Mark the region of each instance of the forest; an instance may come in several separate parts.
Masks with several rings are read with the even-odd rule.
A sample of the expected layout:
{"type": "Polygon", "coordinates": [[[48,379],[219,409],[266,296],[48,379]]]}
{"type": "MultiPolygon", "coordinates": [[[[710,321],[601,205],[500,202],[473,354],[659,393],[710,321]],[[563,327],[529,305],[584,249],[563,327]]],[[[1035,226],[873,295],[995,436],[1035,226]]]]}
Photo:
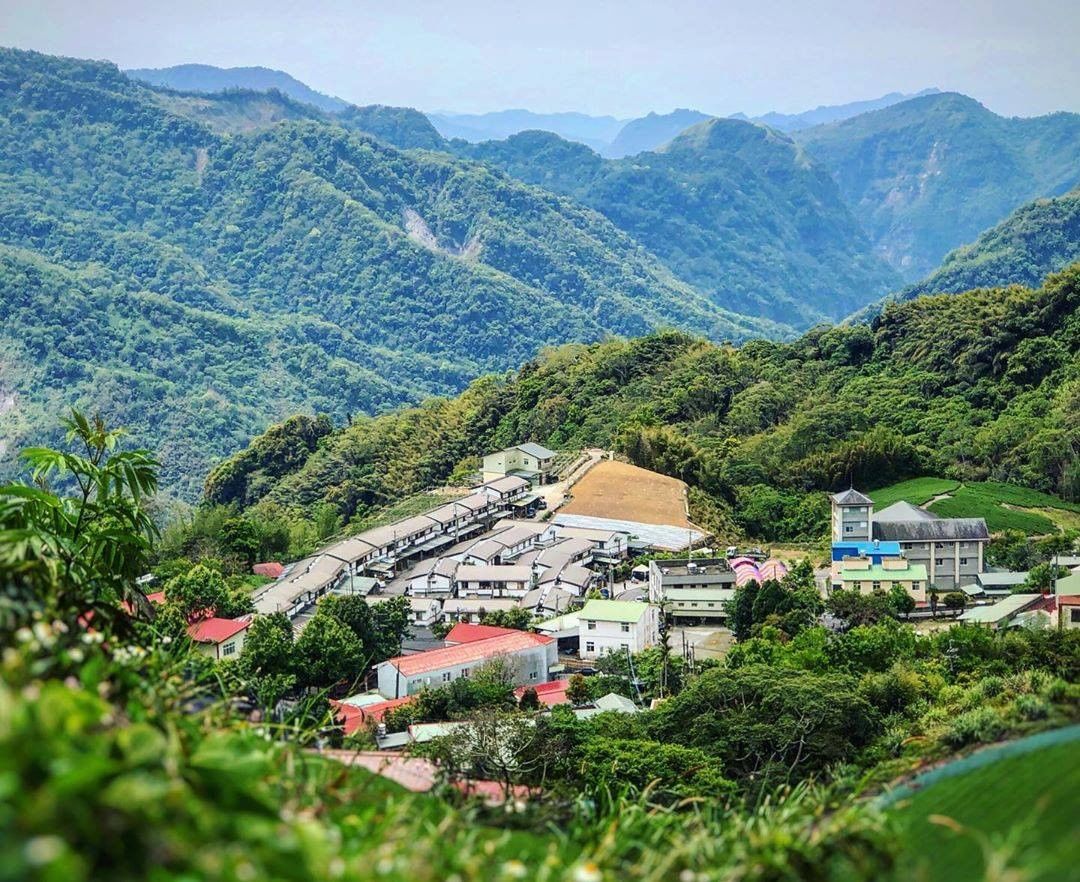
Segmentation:
{"type": "Polygon", "coordinates": [[[274,427],[213,470],[205,485],[206,502],[306,514],[326,503],[346,522],[400,498],[470,472],[482,452],[530,439],[565,450],[594,445],[617,450],[638,464],[689,482],[700,513],[719,529],[736,523],[745,533],[769,540],[821,538],[827,513],[824,492],[855,484],[868,491],[922,475],[1015,484],[1075,502],[1080,498],[1080,266],[1074,266],[1035,288],[996,288],[890,304],[872,324],[817,329],[790,343],[757,341],[738,347],[718,346],[679,332],[547,350],[516,373],[484,377],[456,398],[441,398],[330,431],[301,416],[274,427]]]}

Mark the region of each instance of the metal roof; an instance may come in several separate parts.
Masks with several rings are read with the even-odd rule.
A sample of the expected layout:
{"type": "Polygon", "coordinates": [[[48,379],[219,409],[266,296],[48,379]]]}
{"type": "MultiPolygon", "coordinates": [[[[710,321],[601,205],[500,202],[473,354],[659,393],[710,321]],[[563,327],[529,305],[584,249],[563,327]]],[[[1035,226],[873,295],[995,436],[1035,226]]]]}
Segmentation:
{"type": "Polygon", "coordinates": [[[844,581],[924,581],[927,577],[925,564],[910,564],[902,569],[887,568],[880,565],[873,565],[862,569],[850,568],[843,568],[840,573],[840,578],[844,581]]]}
{"type": "Polygon", "coordinates": [[[648,547],[670,551],[681,551],[705,539],[705,534],[695,529],[668,525],[659,525],[623,520],[593,517],[593,516],[558,513],[554,516],[554,521],[558,526],[580,527],[589,529],[621,532],[638,538],[630,543],[633,547],[648,547]]]}
{"type": "Polygon", "coordinates": [[[516,449],[520,450],[540,460],[548,459],[554,456],[555,452],[548,449],[539,444],[532,442],[526,442],[521,444],[516,445],[516,449]]]}
{"type": "Polygon", "coordinates": [[[987,624],[997,623],[1006,619],[1041,601],[1043,595],[1026,593],[1009,595],[993,605],[976,607],[968,610],[959,617],[959,621],[987,624]]]}
{"type": "Polygon", "coordinates": [[[899,522],[933,520],[939,519],[937,515],[923,508],[914,505],[904,500],[901,500],[879,511],[875,512],[873,516],[875,522],[899,522]]]}
{"type": "Polygon", "coordinates": [[[480,661],[549,644],[553,639],[543,635],[524,632],[509,634],[390,659],[384,663],[393,666],[406,677],[480,661]]]}
{"type": "Polygon", "coordinates": [[[577,614],[580,620],[585,620],[627,623],[637,623],[645,615],[649,608],[649,604],[633,601],[622,601],[593,599],[588,601],[585,605],[577,614]]]}
{"type": "Polygon", "coordinates": [[[898,521],[881,523],[875,518],[873,524],[873,535],[883,540],[908,541],[983,541],[989,539],[989,534],[984,518],[936,518],[927,520],[898,521]]]}
{"type": "Polygon", "coordinates": [[[853,488],[847,490],[832,496],[832,501],[839,505],[856,505],[871,506],[873,503],[871,499],[853,488]]]}

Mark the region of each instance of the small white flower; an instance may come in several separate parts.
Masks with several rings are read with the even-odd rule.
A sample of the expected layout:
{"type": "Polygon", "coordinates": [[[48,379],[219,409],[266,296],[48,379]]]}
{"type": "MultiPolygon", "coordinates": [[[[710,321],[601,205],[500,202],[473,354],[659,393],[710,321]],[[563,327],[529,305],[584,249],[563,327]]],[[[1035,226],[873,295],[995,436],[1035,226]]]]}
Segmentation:
{"type": "Polygon", "coordinates": [[[27,862],[33,866],[40,866],[48,864],[57,859],[65,851],[65,843],[59,836],[36,836],[27,842],[24,851],[27,862]]]}
{"type": "Polygon", "coordinates": [[[572,877],[575,882],[602,882],[602,874],[598,866],[594,863],[590,861],[575,866],[572,877]]]}
{"type": "Polygon", "coordinates": [[[33,639],[34,635],[32,631],[29,628],[23,627],[17,630],[15,636],[17,641],[21,643],[28,643],[33,639]]]}
{"type": "Polygon", "coordinates": [[[506,862],[502,866],[502,873],[506,878],[520,879],[528,877],[528,871],[524,863],[519,860],[511,860],[506,862]]]}

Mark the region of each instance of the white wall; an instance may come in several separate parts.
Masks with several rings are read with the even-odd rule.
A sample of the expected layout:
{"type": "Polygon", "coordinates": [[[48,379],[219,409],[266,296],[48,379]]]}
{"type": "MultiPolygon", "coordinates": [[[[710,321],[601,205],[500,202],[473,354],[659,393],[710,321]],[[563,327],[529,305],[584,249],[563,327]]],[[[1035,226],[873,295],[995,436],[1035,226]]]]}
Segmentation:
{"type": "Polygon", "coordinates": [[[598,621],[594,622],[595,627],[591,630],[587,621],[582,618],[580,626],[580,645],[579,650],[581,658],[597,658],[610,652],[625,652],[624,646],[629,648],[631,653],[636,653],[657,643],[659,636],[658,621],[658,609],[650,605],[646,608],[645,613],[637,623],[627,625],[627,630],[623,630],[623,623],[598,621]],[[588,648],[591,643],[593,648],[588,648]]]}

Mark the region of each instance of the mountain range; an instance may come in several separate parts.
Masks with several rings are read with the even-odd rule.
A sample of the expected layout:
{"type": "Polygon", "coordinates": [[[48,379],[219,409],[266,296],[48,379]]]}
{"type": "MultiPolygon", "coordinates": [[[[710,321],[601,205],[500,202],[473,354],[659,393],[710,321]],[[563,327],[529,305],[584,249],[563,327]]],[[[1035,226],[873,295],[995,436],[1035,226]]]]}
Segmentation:
{"type": "MultiPolygon", "coordinates": [[[[22,444],[55,441],[59,415],[72,402],[130,427],[139,441],[156,444],[169,491],[191,498],[210,464],[273,421],[297,412],[326,413],[339,422],[462,389],[475,376],[516,367],[548,345],[645,334],[670,326],[717,341],[791,337],[814,324],[859,313],[905,281],[1032,199],[1063,193],[1080,183],[1080,139],[1074,114],[1006,121],[962,95],[932,94],[789,134],[745,120],[652,115],[638,122],[664,144],[616,159],[552,133],[531,131],[477,144],[444,138],[426,115],[408,107],[317,105],[297,99],[298,82],[274,76],[270,90],[248,90],[234,72],[225,90],[191,88],[221,81],[173,79],[166,87],[137,82],[110,65],[4,49],[0,57],[0,406],[4,411],[0,458],[22,444]]],[[[962,280],[928,279],[923,290],[952,289],[992,266],[976,284],[1033,281],[1074,254],[1070,208],[1055,199],[1020,219],[1027,233],[980,240],[942,267],[962,280]]],[[[590,120],[558,118],[584,136],[590,120]]]]}

